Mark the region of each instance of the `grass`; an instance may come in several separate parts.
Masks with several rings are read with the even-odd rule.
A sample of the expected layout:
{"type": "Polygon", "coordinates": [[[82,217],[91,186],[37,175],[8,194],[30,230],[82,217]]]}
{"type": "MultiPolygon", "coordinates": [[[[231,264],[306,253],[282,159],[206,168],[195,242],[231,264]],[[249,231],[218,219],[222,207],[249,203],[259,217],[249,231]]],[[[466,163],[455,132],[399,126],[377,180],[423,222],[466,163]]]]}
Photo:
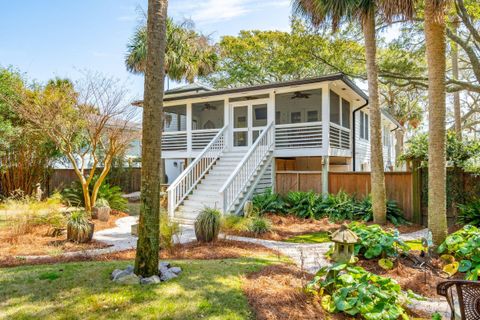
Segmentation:
{"type": "Polygon", "coordinates": [[[118,285],[109,280],[110,273],[116,268],[124,268],[133,261],[88,262],[33,266],[0,269],[0,319],[201,319],[255,319],[242,290],[242,276],[278,262],[278,257],[265,256],[247,258],[215,260],[187,260],[171,261],[173,265],[181,267],[183,272],[178,278],[162,284],[146,286],[136,285],[118,285]]]}
{"type": "Polygon", "coordinates": [[[330,237],[328,232],[314,232],[316,233],[312,233],[304,234],[292,237],[285,240],[286,242],[299,243],[320,243],[331,242],[330,237]]]}

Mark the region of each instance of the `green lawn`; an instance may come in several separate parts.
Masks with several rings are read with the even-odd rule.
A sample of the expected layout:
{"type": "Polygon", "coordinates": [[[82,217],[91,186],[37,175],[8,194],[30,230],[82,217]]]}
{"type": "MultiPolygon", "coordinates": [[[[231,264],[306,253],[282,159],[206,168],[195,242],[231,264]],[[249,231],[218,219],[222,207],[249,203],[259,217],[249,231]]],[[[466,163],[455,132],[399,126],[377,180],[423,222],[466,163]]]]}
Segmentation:
{"type": "Polygon", "coordinates": [[[218,260],[184,260],[171,262],[176,266],[180,266],[184,271],[179,277],[171,281],[157,285],[144,286],[138,285],[118,285],[109,280],[110,273],[116,268],[126,267],[132,261],[96,262],[89,262],[34,266],[0,269],[0,319],[254,319],[253,314],[241,289],[241,276],[277,262],[278,258],[271,256],[262,257],[218,260]]]}
{"type": "Polygon", "coordinates": [[[320,243],[329,242],[331,241],[328,232],[317,232],[315,233],[304,234],[296,236],[295,236],[285,240],[286,242],[301,243],[320,243]]]}

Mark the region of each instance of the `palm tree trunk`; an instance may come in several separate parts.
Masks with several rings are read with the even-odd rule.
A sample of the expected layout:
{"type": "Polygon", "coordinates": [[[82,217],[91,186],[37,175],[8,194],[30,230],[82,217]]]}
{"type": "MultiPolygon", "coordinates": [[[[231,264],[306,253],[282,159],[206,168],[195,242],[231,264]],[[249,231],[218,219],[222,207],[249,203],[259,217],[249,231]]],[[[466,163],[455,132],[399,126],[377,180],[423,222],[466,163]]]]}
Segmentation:
{"type": "Polygon", "coordinates": [[[445,34],[445,22],[443,14],[443,7],[437,4],[432,0],[427,0],[425,7],[425,24],[426,52],[428,68],[428,93],[429,129],[428,170],[428,226],[432,233],[434,243],[438,245],[443,242],[447,234],[446,199],[446,155],[445,151],[446,147],[445,136],[446,132],[445,125],[446,110],[445,93],[445,76],[446,68],[445,49],[446,45],[445,34]]]}
{"type": "Polygon", "coordinates": [[[166,25],[168,0],[148,0],[147,32],[147,52],[144,93],[142,136],[142,165],[141,202],[137,248],[135,263],[135,274],[146,277],[158,274],[159,234],[160,212],[161,208],[160,203],[161,182],[163,176],[161,162],[161,141],[163,125],[163,99],[165,70],[164,65],[164,59],[166,43],[166,25]]]}
{"type": "Polygon", "coordinates": [[[374,222],[380,224],[386,224],[386,198],[382,142],[381,131],[381,118],[378,89],[378,75],[376,57],[376,48],[375,19],[374,12],[370,12],[363,20],[363,30],[365,39],[366,55],[367,74],[369,98],[370,126],[371,138],[371,181],[372,191],[371,191],[374,222]]]}
{"type": "MultiPolygon", "coordinates": [[[[461,114],[460,93],[461,92],[457,91],[453,93],[454,118],[455,122],[455,131],[457,139],[460,141],[462,140],[462,133],[461,114]]],[[[453,40],[451,43],[452,77],[453,79],[458,80],[459,76],[458,61],[458,45],[453,40]]],[[[452,24],[452,33],[457,34],[458,23],[458,19],[454,18],[455,19],[452,24]]]]}

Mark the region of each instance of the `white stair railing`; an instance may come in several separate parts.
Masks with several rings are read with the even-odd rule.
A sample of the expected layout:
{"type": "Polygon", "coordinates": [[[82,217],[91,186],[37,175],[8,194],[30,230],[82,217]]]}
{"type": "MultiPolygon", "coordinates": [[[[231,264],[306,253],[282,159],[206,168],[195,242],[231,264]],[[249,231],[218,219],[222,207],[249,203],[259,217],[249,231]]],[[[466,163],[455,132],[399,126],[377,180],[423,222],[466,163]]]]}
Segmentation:
{"type": "Polygon", "coordinates": [[[167,189],[168,197],[168,212],[170,217],[173,217],[175,210],[181,203],[191,192],[205,175],[226,148],[227,132],[228,125],[221,129],[203,150],[195,159],[177,178],[167,189]]]}
{"type": "Polygon", "coordinates": [[[242,193],[246,191],[250,181],[261,166],[262,162],[266,160],[271,152],[274,150],[275,142],[275,132],[273,122],[266,127],[246,154],[220,190],[220,194],[223,201],[222,209],[224,214],[230,211],[242,193]]]}

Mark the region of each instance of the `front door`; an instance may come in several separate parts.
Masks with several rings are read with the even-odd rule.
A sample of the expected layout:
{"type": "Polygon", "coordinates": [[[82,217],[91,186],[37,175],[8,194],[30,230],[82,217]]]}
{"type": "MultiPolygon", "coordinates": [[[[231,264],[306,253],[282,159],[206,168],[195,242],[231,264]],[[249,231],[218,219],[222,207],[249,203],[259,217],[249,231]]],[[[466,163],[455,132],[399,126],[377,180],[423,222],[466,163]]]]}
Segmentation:
{"type": "Polygon", "coordinates": [[[267,102],[259,101],[253,102],[249,101],[232,104],[232,113],[233,135],[232,139],[234,149],[248,149],[256,140],[267,125],[268,113],[268,109],[267,102]]]}

